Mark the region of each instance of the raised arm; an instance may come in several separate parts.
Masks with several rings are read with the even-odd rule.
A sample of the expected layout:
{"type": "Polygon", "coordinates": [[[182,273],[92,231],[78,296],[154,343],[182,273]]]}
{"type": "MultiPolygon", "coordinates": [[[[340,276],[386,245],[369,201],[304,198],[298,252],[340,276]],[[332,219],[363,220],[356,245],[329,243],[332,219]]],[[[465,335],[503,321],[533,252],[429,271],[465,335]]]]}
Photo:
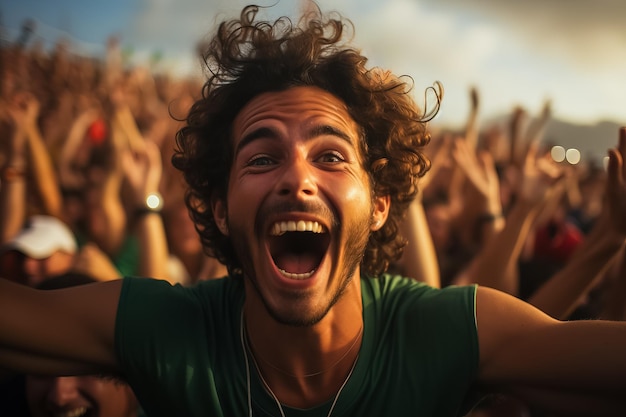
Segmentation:
{"type": "Polygon", "coordinates": [[[603,209],[592,230],[570,258],[569,262],[562,269],[543,285],[530,297],[529,302],[555,318],[564,318],[570,315],[575,307],[577,300],[593,286],[595,279],[603,274],[624,244],[626,237],[626,168],[624,161],[626,154],[626,127],[621,127],[619,134],[619,143],[617,148],[609,150],[608,174],[603,209]]]}
{"type": "MultiPolygon", "coordinates": [[[[478,91],[474,86],[470,90],[470,109],[463,134],[456,140],[456,144],[461,143],[473,156],[476,152],[479,129],[479,98],[478,91]]],[[[460,201],[464,198],[464,193],[468,171],[457,164],[453,166],[449,186],[451,201],[455,204],[462,204],[466,201],[460,201]]],[[[459,207],[458,211],[462,218],[461,223],[465,223],[465,216],[466,210],[459,207]]],[[[471,183],[473,179],[469,179],[471,183]]]]}
{"type": "Polygon", "coordinates": [[[3,104],[0,110],[0,119],[3,123],[2,130],[2,139],[6,147],[4,162],[0,174],[0,244],[8,241],[18,233],[24,225],[26,214],[26,188],[27,142],[26,133],[20,120],[23,116],[23,112],[8,104],[3,104]]]}
{"type": "Polygon", "coordinates": [[[405,275],[426,283],[431,286],[438,288],[441,286],[439,266],[437,256],[422,203],[421,196],[419,194],[409,207],[407,215],[402,224],[401,228],[403,235],[407,238],[408,243],[404,250],[400,263],[402,267],[403,273],[405,275]]]}
{"type": "Polygon", "coordinates": [[[0,367],[22,373],[56,375],[91,374],[100,373],[119,374],[114,344],[115,318],[122,280],[51,291],[39,291],[0,278],[0,367]]]}
{"type": "Polygon", "coordinates": [[[169,254],[163,221],[158,211],[146,209],[146,198],[151,195],[158,196],[159,187],[162,173],[162,163],[159,149],[154,142],[146,140],[137,144],[137,151],[126,149],[122,155],[123,168],[126,182],[132,190],[129,194],[133,200],[126,203],[130,212],[130,222],[138,238],[140,251],[139,274],[143,276],[165,279],[169,279],[167,268],[167,262],[169,254]]]}
{"type": "Polygon", "coordinates": [[[479,112],[480,107],[480,103],[478,89],[474,86],[470,88],[470,111],[468,118],[466,122],[465,133],[465,138],[469,147],[475,151],[477,145],[480,127],[479,112]]]}
{"type": "Polygon", "coordinates": [[[555,190],[555,184],[561,176],[561,171],[555,164],[545,158],[536,158],[536,146],[531,146],[527,152],[522,170],[522,178],[515,202],[507,216],[505,226],[490,239],[486,241],[480,251],[470,264],[457,278],[457,283],[475,283],[504,291],[513,295],[518,295],[519,286],[517,270],[517,266],[522,249],[538,213],[555,190]]]}
{"type": "Polygon", "coordinates": [[[91,108],[82,111],[72,122],[67,137],[63,142],[60,156],[58,169],[60,182],[62,187],[70,189],[80,188],[85,186],[86,179],[81,173],[77,173],[73,167],[73,163],[75,163],[77,158],[77,154],[84,140],[87,131],[90,124],[97,120],[101,113],[99,109],[91,108]]]}
{"type": "Polygon", "coordinates": [[[39,198],[42,211],[46,214],[57,217],[61,217],[62,205],[61,191],[60,186],[50,153],[45,144],[37,122],[41,105],[33,95],[29,94],[24,97],[25,119],[24,119],[26,135],[28,140],[28,153],[29,159],[28,163],[29,171],[32,176],[32,183],[34,190],[39,198]]]}
{"type": "Polygon", "coordinates": [[[622,321],[626,320],[626,243],[615,258],[613,263],[603,276],[599,278],[604,280],[607,288],[602,310],[600,313],[600,319],[622,321]]]}
{"type": "Polygon", "coordinates": [[[540,142],[545,134],[547,124],[550,120],[552,113],[552,105],[549,99],[545,101],[541,111],[539,115],[529,126],[526,134],[527,140],[529,144],[536,143],[540,142]]]}
{"type": "Polygon", "coordinates": [[[459,138],[455,141],[452,154],[458,170],[462,172],[466,179],[463,194],[463,207],[456,220],[457,227],[465,238],[467,242],[471,242],[483,245],[504,227],[503,210],[500,197],[499,181],[493,159],[489,153],[484,151],[477,154],[476,150],[470,147],[466,139],[459,138]]]}

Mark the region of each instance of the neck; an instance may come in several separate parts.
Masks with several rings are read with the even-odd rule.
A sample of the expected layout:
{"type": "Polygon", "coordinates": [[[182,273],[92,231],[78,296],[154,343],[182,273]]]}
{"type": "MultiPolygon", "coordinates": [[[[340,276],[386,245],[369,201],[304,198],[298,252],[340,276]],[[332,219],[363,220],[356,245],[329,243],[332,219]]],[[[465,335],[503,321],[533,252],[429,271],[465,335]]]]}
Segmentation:
{"type": "Polygon", "coordinates": [[[256,304],[261,302],[247,296],[244,308],[245,316],[245,326],[250,350],[265,381],[281,403],[298,408],[308,408],[322,403],[334,397],[350,373],[360,350],[363,328],[360,280],[356,279],[349,286],[344,294],[323,319],[314,325],[299,327],[286,325],[276,322],[267,312],[263,306],[262,312],[256,304]]]}

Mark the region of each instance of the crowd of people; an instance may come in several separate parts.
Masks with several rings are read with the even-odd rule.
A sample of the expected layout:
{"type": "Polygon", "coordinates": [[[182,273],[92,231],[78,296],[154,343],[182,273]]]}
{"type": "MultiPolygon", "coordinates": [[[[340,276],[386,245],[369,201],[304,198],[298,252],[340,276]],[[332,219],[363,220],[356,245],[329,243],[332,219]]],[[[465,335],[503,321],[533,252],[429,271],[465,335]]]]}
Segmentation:
{"type": "MultiPolygon", "coordinates": [[[[0,65],[0,277],[34,288],[60,288],[133,276],[157,278],[187,288],[243,270],[250,266],[229,263],[229,254],[206,245],[214,233],[229,236],[234,232],[218,220],[239,212],[221,201],[219,192],[202,201],[203,179],[182,174],[204,150],[200,148],[184,158],[180,156],[193,141],[177,140],[179,130],[207,117],[199,107],[204,80],[156,74],[145,68],[123,65],[119,42],[111,38],[105,58],[97,59],[72,54],[65,40],[48,52],[34,42],[13,42],[1,46],[0,65]],[[207,212],[218,219],[214,230],[200,222],[207,212]]],[[[623,320],[626,304],[626,254],[610,242],[615,230],[624,230],[625,208],[618,205],[609,170],[591,160],[574,166],[553,161],[545,131],[551,116],[549,101],[538,116],[516,107],[502,124],[483,125],[479,90],[469,89],[470,111],[463,130],[451,130],[432,122],[418,144],[427,158],[417,159],[419,180],[409,194],[390,200],[407,211],[395,227],[400,234],[399,247],[406,243],[402,257],[387,264],[372,262],[374,271],[401,275],[437,288],[485,286],[511,295],[560,320],[623,320]]],[[[127,384],[98,376],[46,377],[3,372],[0,365],[0,415],[134,417],[144,412],[127,384]]],[[[470,416],[553,416],[512,394],[506,392],[487,397],[465,412],[470,416]]],[[[390,209],[377,200],[372,211],[379,216],[369,230],[378,232],[390,209]]],[[[626,153],[626,132],[622,132],[614,160],[626,153]]],[[[276,162],[265,156],[255,160],[254,170],[276,162]]],[[[266,383],[257,364],[257,372],[271,395],[274,380],[266,383]]],[[[362,337],[363,327],[349,339],[355,343],[362,337]]],[[[220,165],[221,154],[203,163],[220,165]]],[[[291,103],[288,95],[276,99],[278,104],[291,103]]],[[[343,388],[342,384],[329,411],[330,416],[343,388]]],[[[377,259],[374,252],[365,252],[365,260],[377,259]]],[[[348,381],[356,363],[347,365],[348,381]]],[[[434,89],[441,99],[443,91],[437,84],[434,89]]],[[[248,328],[251,340],[259,331],[248,328]]],[[[256,345],[243,349],[257,352],[256,345]]],[[[246,101],[258,96],[252,91],[246,101]]],[[[245,140],[255,141],[255,132],[245,140]]],[[[378,73],[383,84],[387,75],[378,73]]]]}

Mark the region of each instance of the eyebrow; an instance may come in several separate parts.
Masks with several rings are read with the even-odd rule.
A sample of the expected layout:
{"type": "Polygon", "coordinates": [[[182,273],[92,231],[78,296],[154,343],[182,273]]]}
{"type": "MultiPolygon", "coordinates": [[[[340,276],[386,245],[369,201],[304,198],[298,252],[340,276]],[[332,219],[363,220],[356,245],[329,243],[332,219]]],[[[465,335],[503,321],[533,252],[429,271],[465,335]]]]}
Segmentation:
{"type": "Polygon", "coordinates": [[[245,135],[239,142],[236,147],[235,152],[235,156],[245,147],[256,140],[262,138],[269,138],[274,139],[278,136],[274,130],[267,127],[262,127],[251,132],[245,135]]]}
{"type": "MultiPolygon", "coordinates": [[[[306,133],[305,140],[310,140],[320,136],[327,135],[338,137],[348,143],[355,148],[356,145],[348,134],[337,128],[326,124],[319,124],[321,125],[316,125],[306,133]]],[[[276,139],[278,136],[274,129],[267,127],[261,127],[245,135],[239,142],[235,150],[235,156],[245,147],[256,140],[261,138],[276,139]]]]}
{"type": "Polygon", "coordinates": [[[307,139],[311,139],[318,136],[327,135],[335,136],[345,141],[354,146],[354,144],[349,135],[342,131],[330,125],[315,125],[307,134],[307,139]]]}

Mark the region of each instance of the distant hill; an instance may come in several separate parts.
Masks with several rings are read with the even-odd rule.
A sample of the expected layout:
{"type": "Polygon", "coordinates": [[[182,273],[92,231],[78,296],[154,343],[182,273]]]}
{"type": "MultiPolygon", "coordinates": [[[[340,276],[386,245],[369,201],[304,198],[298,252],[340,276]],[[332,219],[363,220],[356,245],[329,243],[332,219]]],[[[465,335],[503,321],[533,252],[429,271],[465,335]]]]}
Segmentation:
{"type": "Polygon", "coordinates": [[[589,160],[601,161],[607,154],[607,150],[617,144],[618,138],[618,132],[621,125],[617,123],[606,121],[598,123],[594,125],[578,125],[556,120],[550,120],[546,127],[546,131],[543,142],[551,144],[560,145],[566,148],[576,148],[580,150],[583,158],[589,160]]]}
{"type": "MultiPolygon", "coordinates": [[[[607,121],[603,121],[593,125],[583,124],[576,124],[556,119],[551,119],[547,124],[545,133],[543,137],[542,143],[550,145],[560,145],[567,149],[572,148],[577,148],[581,153],[582,160],[593,161],[599,164],[607,154],[608,149],[617,145],[619,128],[623,125],[613,122],[607,121]]],[[[510,116],[499,116],[483,121],[481,124],[483,128],[487,128],[492,125],[498,125],[504,127],[508,124],[510,116]]]]}

